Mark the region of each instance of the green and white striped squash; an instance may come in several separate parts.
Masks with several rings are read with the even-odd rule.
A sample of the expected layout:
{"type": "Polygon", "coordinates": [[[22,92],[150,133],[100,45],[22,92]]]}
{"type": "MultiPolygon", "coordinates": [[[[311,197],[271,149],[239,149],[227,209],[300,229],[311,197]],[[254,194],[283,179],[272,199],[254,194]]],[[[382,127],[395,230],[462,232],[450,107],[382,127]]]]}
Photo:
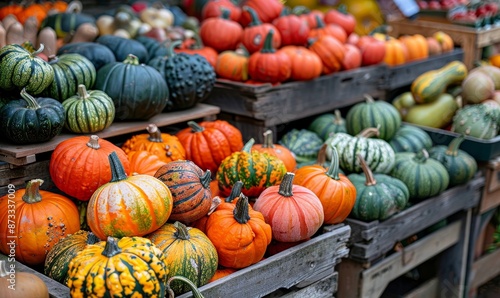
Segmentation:
{"type": "Polygon", "coordinates": [[[400,127],[402,120],[399,111],[391,104],[382,100],[375,101],[370,95],[365,95],[366,101],[355,105],[349,110],[346,116],[346,124],[347,132],[352,135],[355,135],[367,128],[374,127],[379,127],[379,134],[377,137],[382,139],[388,141],[394,136],[400,127]]]}
{"type": "Polygon", "coordinates": [[[341,132],[347,133],[345,122],[339,110],[335,110],[334,114],[330,113],[323,114],[314,119],[312,123],[308,127],[309,130],[314,132],[325,141],[331,134],[341,132]]]}
{"type": "Polygon", "coordinates": [[[416,202],[438,195],[448,188],[450,179],[447,169],[438,161],[430,157],[428,151],[424,149],[417,153],[407,152],[397,153],[395,165],[390,175],[402,181],[408,186],[410,193],[410,201],[416,202]]]}
{"type": "Polygon", "coordinates": [[[15,90],[19,91],[25,88],[26,92],[32,95],[39,95],[51,84],[54,79],[54,72],[49,63],[36,56],[44,50],[43,44],[41,44],[39,49],[32,53],[20,45],[16,44],[11,44],[5,46],[0,49],[0,88],[9,91],[15,90]]]}
{"type": "Polygon", "coordinates": [[[478,168],[476,160],[466,152],[459,149],[460,146],[465,139],[465,135],[461,135],[450,142],[449,146],[441,145],[435,146],[430,149],[429,152],[430,157],[435,159],[442,163],[447,170],[450,177],[450,186],[453,186],[466,183],[473,178],[476,173],[478,168]]]}
{"type": "Polygon", "coordinates": [[[419,152],[423,149],[429,150],[433,146],[432,140],[428,133],[422,129],[418,127],[411,125],[404,125],[400,127],[400,128],[389,142],[395,152],[419,152]]]}
{"type": "Polygon", "coordinates": [[[50,86],[42,94],[58,100],[61,102],[77,93],[78,87],[82,83],[87,89],[91,89],[94,85],[96,78],[96,70],[94,65],[88,58],[76,53],[69,53],[67,54],[63,54],[59,56],[53,56],[49,57],[49,63],[54,71],[54,79],[50,86]]]}
{"type": "Polygon", "coordinates": [[[66,112],[66,117],[65,128],[74,133],[93,133],[101,131],[109,127],[113,122],[115,115],[115,107],[113,101],[105,92],[98,90],[91,90],[87,91],[86,86],[82,84],[78,86],[78,91],[77,95],[72,96],[65,100],[62,104],[66,112]]]}
{"type": "Polygon", "coordinates": [[[296,160],[298,164],[302,163],[313,162],[316,160],[318,153],[320,149],[323,144],[323,140],[315,133],[311,131],[304,129],[299,130],[297,129],[293,129],[288,132],[279,140],[279,144],[289,149],[295,156],[296,160]]]}
{"type": "MultiPolygon", "coordinates": [[[[338,133],[329,138],[326,143],[336,148],[339,155],[339,163],[341,168],[348,173],[362,173],[362,168],[360,162],[357,156],[361,155],[367,163],[368,167],[375,173],[381,173],[388,174],[393,168],[395,160],[395,153],[391,146],[385,141],[381,139],[371,138],[378,133],[378,128],[367,128],[357,135],[356,136],[352,136],[346,133],[338,133]]],[[[331,149],[327,148],[327,158],[331,159],[332,154],[331,149]]]]}

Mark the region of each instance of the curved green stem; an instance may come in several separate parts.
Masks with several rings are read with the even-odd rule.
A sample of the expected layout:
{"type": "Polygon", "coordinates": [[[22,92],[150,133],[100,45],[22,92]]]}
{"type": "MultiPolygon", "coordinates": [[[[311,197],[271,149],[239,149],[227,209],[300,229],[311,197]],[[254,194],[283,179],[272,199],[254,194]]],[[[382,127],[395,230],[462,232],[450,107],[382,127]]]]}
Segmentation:
{"type": "Polygon", "coordinates": [[[27,93],[27,92],[24,87],[20,92],[20,96],[27,102],[27,108],[32,109],[36,109],[34,110],[41,108],[34,97],[27,93]]]}
{"type": "Polygon", "coordinates": [[[175,236],[180,239],[184,240],[188,240],[192,237],[190,237],[188,228],[185,225],[178,221],[177,221],[173,224],[176,229],[175,236]]]}
{"type": "Polygon", "coordinates": [[[200,182],[205,189],[210,189],[211,176],[211,172],[212,171],[208,170],[200,177],[200,182]]]}
{"type": "Polygon", "coordinates": [[[114,150],[108,157],[110,164],[112,177],[110,181],[111,182],[116,182],[121,181],[126,179],[127,177],[125,170],[116,152],[114,150]]]}
{"type": "Polygon", "coordinates": [[[257,14],[255,10],[252,8],[248,6],[244,6],[243,9],[245,11],[249,13],[251,17],[251,21],[248,25],[248,27],[252,27],[254,26],[261,25],[262,23],[257,14]]]}
{"type": "Polygon", "coordinates": [[[426,149],[422,149],[421,151],[416,154],[414,158],[416,162],[425,163],[429,157],[429,154],[427,150],[426,149]]]}
{"type": "Polygon", "coordinates": [[[451,141],[445,153],[446,155],[453,156],[457,156],[459,151],[459,148],[462,143],[465,139],[465,135],[459,135],[461,136],[457,137],[451,141]]]}
{"type": "Polygon", "coordinates": [[[275,147],[273,141],[273,134],[272,130],[268,130],[263,133],[264,139],[264,141],[262,145],[262,148],[273,148],[275,147]]]}
{"type": "Polygon", "coordinates": [[[339,161],[338,152],[336,148],[337,147],[332,146],[332,156],[330,165],[326,173],[329,177],[335,180],[340,180],[339,173],[339,161]]]}
{"type": "Polygon", "coordinates": [[[30,55],[32,58],[37,56],[39,54],[44,50],[44,44],[41,43],[39,49],[36,50],[30,53],[30,55]]]}
{"type": "Polygon", "coordinates": [[[244,146],[241,151],[242,152],[251,153],[252,146],[254,145],[255,141],[252,137],[244,146]]]}
{"type": "Polygon", "coordinates": [[[192,132],[202,132],[206,129],[197,123],[193,121],[189,121],[187,122],[188,126],[192,129],[192,132]]]}
{"type": "Polygon", "coordinates": [[[173,42],[167,47],[167,51],[166,56],[167,58],[171,58],[175,56],[176,54],[174,50],[176,47],[182,44],[182,41],[178,40],[173,42]]]}
{"type": "Polygon", "coordinates": [[[123,63],[133,65],[138,65],[140,64],[139,61],[138,57],[132,54],[129,54],[125,60],[124,59],[123,63]]]}
{"type": "Polygon", "coordinates": [[[235,207],[233,211],[234,218],[238,223],[243,224],[247,223],[250,220],[249,209],[248,197],[243,194],[240,194],[240,198],[239,199],[236,203],[235,207]]]}
{"type": "Polygon", "coordinates": [[[174,298],[175,296],[174,292],[173,291],[170,286],[171,282],[175,280],[177,280],[183,282],[187,284],[191,290],[194,298],[204,298],[204,297],[194,283],[189,279],[183,276],[176,275],[168,279],[167,283],[167,287],[168,297],[170,298],[174,298]]]}
{"type": "Polygon", "coordinates": [[[362,131],[357,135],[355,136],[357,137],[370,138],[374,136],[378,136],[379,134],[379,127],[375,128],[372,127],[368,128],[367,128],[362,131]]]}
{"type": "Polygon", "coordinates": [[[243,184],[243,182],[239,180],[233,186],[231,190],[230,194],[225,200],[225,202],[231,202],[236,198],[240,196],[243,184]]]}
{"type": "Polygon", "coordinates": [[[373,173],[366,163],[366,162],[360,153],[357,156],[360,162],[361,167],[366,178],[365,185],[368,186],[372,186],[377,184],[377,182],[373,174],[373,173]]]}
{"type": "Polygon", "coordinates": [[[41,179],[33,179],[29,181],[28,181],[25,189],[25,193],[23,194],[22,199],[25,203],[31,204],[40,202],[42,199],[42,197],[39,191],[39,187],[45,182],[41,179]]]}
{"type": "Polygon", "coordinates": [[[274,30],[271,29],[267,34],[262,48],[260,52],[263,53],[275,53],[276,51],[274,47],[273,46],[273,42],[274,30]]]}
{"type": "Polygon", "coordinates": [[[109,258],[114,256],[122,252],[121,248],[118,246],[118,242],[116,238],[109,236],[107,238],[105,247],[101,254],[104,256],[109,258]]]}

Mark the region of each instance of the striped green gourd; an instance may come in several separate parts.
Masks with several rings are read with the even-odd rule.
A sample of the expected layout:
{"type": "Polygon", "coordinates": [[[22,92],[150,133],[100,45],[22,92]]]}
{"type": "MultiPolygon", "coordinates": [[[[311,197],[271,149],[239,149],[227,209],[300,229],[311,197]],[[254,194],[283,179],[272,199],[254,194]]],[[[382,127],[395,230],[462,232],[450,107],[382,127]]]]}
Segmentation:
{"type": "Polygon", "coordinates": [[[402,210],[407,206],[409,199],[409,191],[407,186],[400,180],[385,174],[373,174],[373,173],[362,156],[358,156],[363,172],[359,174],[352,174],[348,175],[348,179],[353,183],[356,188],[356,202],[350,214],[351,217],[365,221],[379,220],[383,220],[402,210]]]}
{"type": "Polygon", "coordinates": [[[449,146],[441,145],[435,146],[430,149],[429,152],[430,157],[435,159],[442,163],[447,170],[450,177],[450,186],[453,186],[466,183],[473,178],[476,173],[478,168],[476,160],[466,152],[459,149],[460,146],[465,139],[465,135],[461,135],[450,142],[449,146]]]}
{"type": "Polygon", "coordinates": [[[308,130],[315,132],[319,136],[325,141],[331,134],[339,132],[347,132],[345,121],[342,116],[339,110],[335,110],[334,114],[328,113],[321,115],[314,119],[312,123],[309,125],[308,130]]]}
{"type": "Polygon", "coordinates": [[[115,116],[115,107],[113,101],[105,92],[98,90],[87,90],[84,84],[80,84],[78,87],[78,91],[77,95],[72,96],[66,99],[62,104],[66,112],[66,117],[65,128],[74,133],[93,133],[101,131],[105,129],[111,125],[115,116]]]}
{"type": "Polygon", "coordinates": [[[438,195],[448,188],[450,179],[447,169],[438,161],[430,157],[428,151],[424,149],[417,153],[407,152],[397,153],[396,158],[395,165],[390,175],[402,181],[408,186],[410,193],[410,199],[412,202],[416,202],[438,195]]]}
{"type": "Polygon", "coordinates": [[[54,71],[54,79],[50,86],[43,92],[43,95],[59,100],[61,102],[77,93],[78,87],[82,83],[87,89],[91,89],[94,85],[96,78],[96,70],[93,63],[82,55],[75,53],[69,53],[67,54],[63,54],[59,56],[53,56],[49,57],[49,63],[54,71]]]}
{"type": "Polygon", "coordinates": [[[49,63],[36,56],[44,50],[44,47],[42,43],[36,52],[31,52],[17,44],[11,44],[5,46],[0,49],[0,88],[9,91],[15,90],[19,91],[25,87],[26,92],[32,95],[36,95],[40,94],[51,84],[54,79],[54,72],[49,63]]]}
{"type": "MultiPolygon", "coordinates": [[[[348,173],[362,173],[362,168],[358,156],[360,153],[372,171],[376,173],[382,173],[387,174],[392,170],[395,160],[395,153],[391,146],[386,141],[372,137],[378,134],[378,128],[367,128],[357,135],[353,136],[345,133],[338,133],[329,138],[326,143],[336,148],[339,155],[339,163],[341,168],[348,173]]],[[[327,148],[327,156],[330,160],[332,155],[331,149],[327,148]]]]}
{"type": "Polygon", "coordinates": [[[422,129],[416,126],[410,125],[404,125],[400,127],[400,128],[389,142],[389,143],[395,152],[413,152],[415,153],[420,151],[423,149],[429,150],[432,146],[432,140],[428,133],[422,129]]]}
{"type": "Polygon", "coordinates": [[[365,94],[366,101],[354,105],[348,112],[346,116],[346,124],[347,132],[352,135],[355,135],[359,133],[363,130],[370,127],[379,127],[379,133],[378,138],[388,141],[396,134],[401,125],[401,116],[397,109],[392,104],[380,100],[376,101],[369,95],[365,94]]]}
{"type": "Polygon", "coordinates": [[[323,140],[315,133],[311,131],[304,129],[299,130],[297,129],[293,129],[288,132],[279,140],[279,144],[289,149],[295,156],[297,163],[305,163],[315,161],[317,157],[318,153],[320,149],[323,144],[323,140]]]}

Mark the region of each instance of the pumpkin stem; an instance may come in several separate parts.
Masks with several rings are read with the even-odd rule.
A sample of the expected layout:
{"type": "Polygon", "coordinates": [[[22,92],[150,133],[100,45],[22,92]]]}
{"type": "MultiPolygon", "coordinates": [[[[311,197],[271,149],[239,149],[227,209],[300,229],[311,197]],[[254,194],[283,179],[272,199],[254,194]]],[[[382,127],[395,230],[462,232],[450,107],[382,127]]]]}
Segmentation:
{"type": "Polygon", "coordinates": [[[230,18],[230,15],[231,11],[226,8],[222,7],[220,8],[221,12],[220,18],[227,20],[231,19],[230,18]]]}
{"type": "Polygon", "coordinates": [[[40,105],[39,105],[34,97],[27,93],[27,92],[24,87],[20,92],[21,97],[28,103],[27,108],[36,110],[40,108],[40,105]]]}
{"type": "Polygon", "coordinates": [[[48,59],[49,64],[53,64],[58,62],[59,60],[58,56],[54,55],[50,55],[49,54],[48,59]]]}
{"type": "Polygon", "coordinates": [[[260,52],[263,53],[275,53],[276,51],[274,47],[273,46],[273,40],[274,30],[270,29],[265,38],[263,47],[260,52]]]}
{"type": "Polygon", "coordinates": [[[209,211],[207,214],[207,216],[210,216],[217,208],[222,202],[222,201],[219,196],[217,196],[213,198],[211,204],[209,211]]]}
{"type": "Polygon", "coordinates": [[[245,11],[249,13],[251,17],[251,21],[248,25],[248,27],[257,26],[257,25],[261,25],[262,23],[257,14],[255,10],[252,8],[248,6],[244,6],[243,9],[245,11]]]}
{"type": "Polygon", "coordinates": [[[112,177],[110,182],[116,182],[121,181],[127,178],[124,168],[116,152],[114,150],[108,157],[110,164],[112,177]]]}
{"type": "Polygon", "coordinates": [[[87,222],[87,207],[88,203],[83,201],[79,201],[78,199],[77,204],[77,208],[79,212],[80,229],[83,230],[89,230],[89,228],[87,222]]]}
{"type": "Polygon", "coordinates": [[[346,15],[349,14],[347,10],[347,6],[345,4],[341,4],[337,7],[337,11],[338,11],[346,15]]]}
{"type": "Polygon", "coordinates": [[[189,279],[183,276],[176,275],[168,279],[167,283],[167,287],[168,297],[170,298],[174,298],[175,294],[173,290],[171,289],[170,285],[172,281],[177,280],[183,282],[187,284],[191,290],[193,295],[193,298],[204,298],[204,297],[194,283],[189,279]]]}
{"type": "Polygon", "coordinates": [[[283,196],[285,197],[289,197],[293,196],[293,181],[295,174],[291,172],[287,172],[283,178],[283,179],[280,184],[278,193],[283,196]]]}
{"type": "Polygon", "coordinates": [[[99,237],[98,237],[92,232],[88,232],[88,234],[86,244],[89,245],[95,244],[101,241],[99,237]]]}
{"type": "Polygon", "coordinates": [[[458,137],[452,140],[449,145],[445,153],[446,155],[453,156],[457,156],[458,154],[459,148],[462,143],[465,139],[465,134],[464,136],[463,134],[458,137]]]}
{"type": "Polygon", "coordinates": [[[176,229],[176,231],[174,235],[178,238],[184,240],[189,240],[190,238],[190,236],[188,232],[188,228],[185,225],[178,221],[177,220],[174,224],[174,226],[176,229]]]}
{"type": "Polygon", "coordinates": [[[146,129],[149,135],[148,139],[150,142],[161,143],[163,142],[161,132],[155,124],[149,124],[146,129]]]}
{"type": "Polygon", "coordinates": [[[291,8],[287,6],[284,6],[281,12],[280,13],[280,17],[285,16],[286,16],[290,15],[291,11],[291,8]]]}
{"type": "Polygon", "coordinates": [[[26,186],[24,195],[22,196],[22,200],[26,203],[32,204],[33,203],[37,203],[41,201],[42,197],[39,191],[39,187],[45,182],[41,179],[33,179],[29,181],[28,181],[26,186]]]}
{"type": "Polygon", "coordinates": [[[251,149],[255,142],[255,141],[252,137],[244,146],[241,151],[243,152],[250,153],[251,153],[251,149]]]}
{"type": "Polygon", "coordinates": [[[307,7],[303,5],[298,5],[300,6],[296,6],[292,9],[292,13],[295,15],[301,15],[306,14],[311,12],[311,10],[307,7]]]}
{"type": "Polygon", "coordinates": [[[342,123],[344,119],[342,117],[340,110],[336,109],[334,112],[334,121],[333,123],[337,125],[343,124],[342,123]]]}
{"type": "Polygon", "coordinates": [[[105,247],[101,254],[106,257],[110,258],[122,252],[121,248],[118,245],[117,239],[113,237],[109,236],[107,238],[105,247]]]}
{"type": "Polygon", "coordinates": [[[415,155],[414,160],[421,163],[425,163],[429,157],[429,153],[428,152],[425,148],[423,149],[415,155]]]}
{"type": "Polygon", "coordinates": [[[83,84],[79,84],[78,87],[77,92],[79,96],[80,99],[88,99],[90,97],[88,92],[87,91],[86,86],[83,84]]]}
{"type": "Polygon", "coordinates": [[[365,175],[366,179],[365,185],[368,186],[372,186],[377,184],[377,182],[375,178],[373,173],[366,163],[366,162],[360,153],[357,156],[360,162],[361,166],[362,169],[365,175]]]}
{"type": "Polygon", "coordinates": [[[89,139],[89,141],[86,145],[91,148],[96,150],[101,148],[98,142],[99,138],[97,135],[91,135],[89,139]]]}
{"type": "Polygon", "coordinates": [[[371,128],[367,128],[360,132],[356,137],[370,138],[374,136],[379,136],[379,129],[380,125],[379,124],[376,128],[370,127],[371,128]]]}
{"type": "Polygon", "coordinates": [[[181,40],[177,40],[177,41],[172,42],[168,48],[167,46],[167,51],[166,56],[167,58],[171,58],[175,56],[176,54],[174,50],[177,47],[182,44],[182,42],[181,40]]]}
{"type": "Polygon", "coordinates": [[[243,184],[243,182],[241,181],[237,181],[233,186],[231,190],[230,195],[224,201],[230,203],[231,202],[236,198],[240,196],[243,184]]]}
{"type": "Polygon", "coordinates": [[[243,224],[247,223],[250,219],[249,210],[249,206],[248,197],[243,194],[241,194],[239,199],[236,203],[235,207],[233,211],[234,218],[238,223],[243,224]]]}
{"type": "Polygon", "coordinates": [[[202,132],[206,129],[197,123],[193,121],[189,121],[187,122],[188,126],[192,129],[192,132],[202,132]]]}
{"type": "Polygon", "coordinates": [[[332,156],[330,165],[326,173],[329,177],[335,180],[340,180],[339,173],[339,161],[338,152],[336,148],[337,147],[332,146],[332,156]]]}
{"type": "Polygon", "coordinates": [[[316,14],[314,15],[316,22],[316,28],[318,29],[325,28],[325,24],[323,20],[316,14]]]}
{"type": "Polygon", "coordinates": [[[41,43],[39,49],[36,50],[30,53],[30,56],[33,58],[37,56],[39,54],[44,50],[44,44],[41,43]]]}
{"type": "Polygon", "coordinates": [[[262,145],[262,148],[273,148],[275,147],[273,141],[273,134],[272,130],[268,130],[263,133],[264,139],[264,141],[262,145]]]}
{"type": "Polygon", "coordinates": [[[366,102],[367,103],[373,103],[375,101],[373,97],[369,94],[365,94],[363,95],[366,102]]]}
{"type": "Polygon", "coordinates": [[[208,170],[200,177],[200,181],[202,185],[205,189],[210,189],[211,176],[211,172],[212,171],[208,170]]]}
{"type": "Polygon", "coordinates": [[[7,269],[7,264],[6,266],[7,261],[3,260],[0,260],[0,278],[3,278],[9,276],[10,273],[9,272],[7,269]]]}
{"type": "Polygon", "coordinates": [[[323,167],[326,161],[326,153],[328,146],[326,143],[324,144],[323,144],[318,152],[316,163],[316,164],[321,166],[323,167]]]}
{"type": "Polygon", "coordinates": [[[140,64],[139,61],[138,57],[132,54],[129,54],[125,60],[124,59],[123,63],[128,64],[134,65],[138,65],[140,64]]]}

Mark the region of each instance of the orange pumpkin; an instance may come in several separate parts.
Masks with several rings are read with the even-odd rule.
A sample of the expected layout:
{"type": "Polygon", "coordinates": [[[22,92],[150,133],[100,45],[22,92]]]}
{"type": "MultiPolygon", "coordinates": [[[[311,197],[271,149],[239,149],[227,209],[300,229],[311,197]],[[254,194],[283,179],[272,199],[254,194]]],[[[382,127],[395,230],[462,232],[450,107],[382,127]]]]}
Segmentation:
{"type": "Polygon", "coordinates": [[[283,146],[278,144],[274,144],[273,139],[273,133],[271,130],[267,130],[264,134],[264,142],[261,144],[254,144],[251,149],[254,150],[264,153],[264,152],[276,157],[283,161],[287,170],[291,172],[291,171],[295,170],[296,164],[297,164],[294,156],[291,151],[287,148],[283,146]]]}
{"type": "Polygon", "coordinates": [[[222,201],[219,196],[214,196],[216,197],[213,197],[211,205],[209,210],[207,214],[199,219],[190,224],[191,227],[199,229],[201,231],[206,234],[206,224],[210,216],[218,207],[222,202],[222,201]]]}
{"type": "Polygon", "coordinates": [[[322,204],[324,212],[324,224],[335,224],[343,222],[351,212],[356,200],[356,188],[345,175],[339,172],[338,155],[336,149],[332,148],[332,158],[330,166],[327,170],[319,165],[310,165],[302,167],[295,172],[295,183],[307,188],[317,195],[322,204]]]}
{"type": "Polygon", "coordinates": [[[23,10],[23,6],[19,4],[15,3],[13,3],[8,5],[7,5],[0,8],[0,20],[3,20],[7,15],[11,15],[10,14],[15,16],[23,10]]]}
{"type": "Polygon", "coordinates": [[[283,2],[279,0],[246,0],[242,1],[241,5],[243,5],[243,9],[241,17],[239,21],[245,27],[249,25],[253,20],[254,16],[252,14],[250,10],[245,9],[245,7],[250,8],[255,11],[255,15],[264,23],[271,23],[274,19],[278,18],[284,6],[283,2]]]}
{"type": "Polygon", "coordinates": [[[144,150],[140,150],[138,151],[129,151],[127,155],[128,159],[130,163],[130,172],[133,174],[144,174],[152,176],[156,173],[159,168],[167,163],[163,161],[156,155],[144,150]]]}
{"type": "Polygon", "coordinates": [[[225,268],[221,266],[219,266],[212,278],[209,281],[209,283],[222,278],[231,274],[237,271],[237,269],[231,268],[225,268]]]}
{"type": "Polygon", "coordinates": [[[347,39],[347,35],[344,29],[339,25],[333,23],[327,24],[325,25],[324,21],[316,15],[316,20],[317,26],[313,29],[310,30],[309,35],[310,38],[317,38],[324,35],[328,35],[333,37],[340,41],[342,43],[346,43],[347,39]]]}
{"type": "Polygon", "coordinates": [[[270,224],[272,229],[273,239],[282,242],[295,242],[303,240],[313,236],[317,232],[324,222],[324,211],[320,199],[310,190],[302,186],[292,184],[295,174],[289,172],[285,176],[279,186],[273,186],[269,187],[261,193],[254,205],[254,209],[262,213],[266,222],[270,224]]]}
{"type": "Polygon", "coordinates": [[[215,51],[220,52],[228,50],[234,50],[240,42],[243,34],[243,29],[241,25],[235,21],[229,19],[229,10],[224,10],[220,17],[207,19],[202,22],[200,28],[200,35],[201,39],[205,45],[215,49],[215,51]],[[225,34],[221,34],[222,31],[225,34]]]}
{"type": "Polygon", "coordinates": [[[349,44],[345,44],[345,49],[346,49],[344,58],[342,62],[342,69],[344,70],[348,70],[358,68],[362,65],[362,55],[360,50],[355,45],[349,44]]]}
{"type": "Polygon", "coordinates": [[[251,78],[260,81],[273,83],[286,81],[291,75],[292,63],[288,55],[280,50],[276,50],[272,45],[272,38],[276,31],[274,30],[270,30],[265,37],[264,45],[259,52],[254,52],[249,59],[248,70],[251,78]]]}
{"type": "Polygon", "coordinates": [[[254,9],[244,5],[243,10],[248,11],[252,17],[252,21],[249,25],[244,28],[241,39],[241,42],[246,49],[251,54],[260,50],[263,48],[266,37],[271,30],[274,32],[271,44],[273,49],[279,48],[281,44],[281,37],[276,27],[272,24],[263,22],[258,16],[254,9]]]}
{"type": "Polygon", "coordinates": [[[306,48],[301,46],[296,46],[289,45],[279,49],[289,56],[292,64],[291,73],[290,78],[295,81],[310,80],[319,77],[321,74],[323,66],[321,60],[317,54],[306,48]]]}
{"type": "Polygon", "coordinates": [[[385,41],[386,50],[384,58],[384,61],[387,65],[392,66],[400,65],[406,63],[408,59],[408,51],[404,43],[397,39],[389,39],[385,41]]]}
{"type": "Polygon", "coordinates": [[[238,22],[241,16],[242,11],[241,8],[230,0],[210,0],[212,1],[207,1],[202,10],[202,20],[219,17],[222,15],[224,10],[227,10],[229,13],[229,18],[234,21],[238,22]]]}
{"type": "Polygon", "coordinates": [[[234,81],[244,82],[244,81],[248,80],[248,52],[241,48],[236,49],[238,50],[232,51],[225,51],[219,54],[217,58],[215,67],[215,71],[218,77],[234,81]]]}
{"type": "Polygon", "coordinates": [[[412,61],[426,58],[429,56],[428,49],[427,41],[425,37],[419,34],[413,35],[406,35],[399,37],[399,41],[400,39],[406,47],[408,52],[408,61],[412,61]]]}
{"type": "MultiPolygon", "coordinates": [[[[67,197],[47,191],[39,190],[40,185],[44,182],[40,179],[35,179],[29,181],[24,189],[15,189],[9,187],[8,194],[0,198],[0,251],[6,255],[15,255],[15,259],[27,265],[39,265],[44,263],[47,252],[61,239],[80,230],[80,219],[79,212],[75,204],[67,197]],[[15,242],[14,246],[8,245],[15,242]]],[[[76,180],[72,183],[78,183],[76,180]]],[[[1,291],[8,291],[4,289],[1,291]]]]}
{"type": "Polygon", "coordinates": [[[33,3],[24,8],[22,11],[17,13],[16,16],[21,24],[24,24],[28,18],[32,16],[36,18],[39,24],[41,24],[43,20],[47,17],[47,11],[46,7],[42,4],[33,3]]]}
{"type": "Polygon", "coordinates": [[[264,256],[267,247],[270,243],[272,238],[271,226],[265,222],[263,215],[260,212],[250,209],[247,196],[242,195],[236,204],[222,204],[208,219],[206,229],[206,234],[216,248],[219,256],[219,264],[225,267],[238,269],[247,267],[260,261],[264,256]]]}
{"type": "Polygon", "coordinates": [[[122,146],[123,151],[127,154],[132,151],[147,151],[159,157],[162,162],[169,162],[177,160],[182,160],[186,159],[186,151],[182,144],[176,136],[161,132],[155,124],[149,124],[147,128],[147,134],[141,134],[132,136],[132,138],[128,139],[122,146]]]}
{"type": "Polygon", "coordinates": [[[342,62],[345,56],[346,48],[342,43],[332,36],[324,35],[315,40],[309,47],[309,49],[316,53],[320,58],[323,64],[323,73],[328,74],[339,71],[342,67],[342,62]]]}
{"type": "Polygon", "coordinates": [[[182,47],[173,49],[177,53],[181,52],[192,55],[197,54],[203,57],[213,66],[211,67],[215,67],[218,55],[218,53],[213,47],[205,46],[198,35],[195,35],[194,38],[188,41],[185,41],[182,43],[182,47]]]}

